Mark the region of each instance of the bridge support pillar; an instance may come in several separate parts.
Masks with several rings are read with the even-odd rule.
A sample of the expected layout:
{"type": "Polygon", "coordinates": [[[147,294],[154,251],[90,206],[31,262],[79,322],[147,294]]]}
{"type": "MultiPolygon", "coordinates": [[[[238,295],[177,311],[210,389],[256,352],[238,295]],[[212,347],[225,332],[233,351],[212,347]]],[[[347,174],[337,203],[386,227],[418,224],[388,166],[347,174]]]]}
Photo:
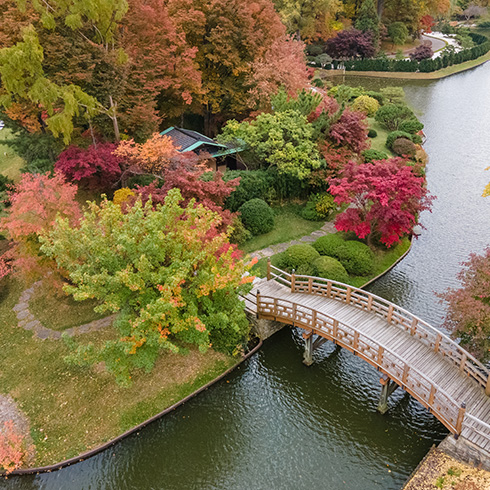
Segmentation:
{"type": "Polygon", "coordinates": [[[305,347],[303,363],[308,366],[312,365],[313,363],[313,352],[314,348],[313,343],[313,333],[314,332],[311,331],[303,333],[303,337],[305,340],[305,347]]]}
{"type": "Polygon", "coordinates": [[[395,382],[390,380],[384,373],[380,380],[380,382],[382,385],[381,395],[377,409],[381,414],[385,414],[388,409],[388,399],[391,394],[396,390],[398,386],[395,382]]]}

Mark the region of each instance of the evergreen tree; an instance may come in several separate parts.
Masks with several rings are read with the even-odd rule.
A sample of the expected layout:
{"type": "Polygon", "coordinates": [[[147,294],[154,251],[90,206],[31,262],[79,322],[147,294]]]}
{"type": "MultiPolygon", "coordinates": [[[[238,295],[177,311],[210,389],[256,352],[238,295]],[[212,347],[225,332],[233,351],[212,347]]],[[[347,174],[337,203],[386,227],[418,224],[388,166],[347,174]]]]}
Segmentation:
{"type": "Polygon", "coordinates": [[[364,0],[364,1],[359,11],[359,15],[356,21],[355,26],[358,30],[365,32],[371,32],[376,45],[377,45],[379,38],[379,19],[377,13],[376,5],[374,0],[364,0]]]}

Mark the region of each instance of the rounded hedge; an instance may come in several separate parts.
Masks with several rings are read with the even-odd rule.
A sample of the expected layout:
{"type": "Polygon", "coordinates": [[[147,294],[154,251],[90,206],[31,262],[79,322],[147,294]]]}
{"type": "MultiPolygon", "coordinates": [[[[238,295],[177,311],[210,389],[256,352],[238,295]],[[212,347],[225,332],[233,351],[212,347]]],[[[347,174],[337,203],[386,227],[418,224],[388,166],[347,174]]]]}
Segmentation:
{"type": "Polygon", "coordinates": [[[322,256],[327,256],[336,257],[336,251],[338,248],[343,246],[345,242],[340,235],[336,234],[328,234],[317,239],[312,245],[315,250],[322,256]]]}
{"type": "Polygon", "coordinates": [[[411,140],[404,138],[397,138],[393,144],[393,152],[400,156],[408,156],[412,158],[416,155],[416,148],[414,144],[411,140]]]}
{"type": "Polygon", "coordinates": [[[408,133],[403,131],[393,131],[388,134],[386,142],[386,146],[390,149],[393,149],[393,145],[397,138],[405,138],[409,140],[412,140],[412,136],[408,133]]]}
{"type": "Polygon", "coordinates": [[[379,102],[375,99],[367,95],[361,95],[355,99],[352,108],[357,111],[363,112],[365,114],[369,117],[374,115],[380,107],[379,102]]]}
{"type": "Polygon", "coordinates": [[[336,281],[342,282],[346,282],[348,278],[348,275],[345,268],[339,261],[334,258],[327,256],[321,256],[314,261],[313,265],[316,270],[316,274],[320,277],[336,281]]]}
{"type": "Polygon", "coordinates": [[[254,198],[244,203],[239,209],[241,215],[241,219],[245,227],[254,235],[259,235],[270,232],[274,227],[274,214],[272,210],[266,202],[258,198],[254,198]]]}
{"type": "Polygon", "coordinates": [[[400,130],[408,133],[413,134],[417,133],[423,129],[424,125],[419,121],[415,118],[402,122],[400,126],[400,130]]]}
{"type": "Polygon", "coordinates": [[[282,268],[289,270],[295,269],[300,271],[300,267],[304,267],[313,263],[320,255],[311,245],[305,244],[298,244],[290,247],[284,251],[281,255],[280,261],[282,268]]]}
{"type": "Polygon", "coordinates": [[[338,248],[337,248],[335,256],[345,268],[349,274],[361,276],[367,275],[373,272],[374,266],[374,261],[375,257],[371,249],[364,243],[352,240],[343,242],[343,246],[338,248]]]}
{"type": "Polygon", "coordinates": [[[370,163],[375,160],[383,160],[388,158],[388,156],[385,152],[373,149],[369,149],[362,152],[362,156],[363,156],[366,163],[370,163]]]}
{"type": "Polygon", "coordinates": [[[368,137],[371,138],[376,138],[377,136],[377,131],[373,129],[369,129],[369,130],[367,134],[368,137]]]}

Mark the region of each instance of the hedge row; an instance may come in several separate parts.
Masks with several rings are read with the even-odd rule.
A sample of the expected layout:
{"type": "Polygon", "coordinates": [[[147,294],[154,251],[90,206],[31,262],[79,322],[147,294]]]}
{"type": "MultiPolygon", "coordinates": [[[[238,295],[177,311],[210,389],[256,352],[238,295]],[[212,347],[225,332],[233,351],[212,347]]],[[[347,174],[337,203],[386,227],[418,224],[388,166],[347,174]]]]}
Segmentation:
{"type": "Polygon", "coordinates": [[[432,72],[450,66],[458,64],[478,58],[486,54],[490,49],[490,41],[486,37],[479,34],[469,33],[473,40],[477,45],[469,49],[463,50],[457,53],[451,53],[445,54],[435,59],[425,59],[420,61],[412,60],[376,59],[366,59],[339,61],[335,60],[329,65],[324,66],[327,69],[336,69],[340,66],[344,66],[346,71],[373,71],[396,72],[432,72]]]}

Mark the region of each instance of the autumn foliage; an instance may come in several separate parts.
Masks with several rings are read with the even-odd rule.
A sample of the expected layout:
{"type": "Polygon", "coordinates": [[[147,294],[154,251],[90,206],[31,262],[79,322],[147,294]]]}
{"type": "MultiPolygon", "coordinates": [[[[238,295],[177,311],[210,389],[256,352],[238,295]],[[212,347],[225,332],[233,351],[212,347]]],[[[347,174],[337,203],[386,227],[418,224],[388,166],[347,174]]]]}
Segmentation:
{"type": "Polygon", "coordinates": [[[55,165],[55,170],[61,172],[70,181],[78,182],[92,189],[96,189],[100,190],[109,189],[113,184],[119,180],[122,170],[121,168],[122,158],[114,154],[117,145],[110,143],[101,143],[89,146],[86,150],[75,146],[70,146],[60,154],[55,165]]]}
{"type": "Polygon", "coordinates": [[[47,175],[24,174],[14,190],[8,192],[11,205],[8,209],[8,216],[0,220],[0,229],[7,232],[9,238],[14,241],[15,247],[7,253],[14,259],[11,266],[26,275],[39,273],[44,267],[48,266],[45,259],[39,252],[39,243],[38,239],[41,232],[51,229],[58,215],[67,219],[73,227],[80,217],[79,204],[74,200],[78,188],[74,185],[66,182],[62,174],[58,173],[51,177],[47,175]]]}
{"type": "Polygon", "coordinates": [[[365,114],[361,112],[346,108],[339,119],[331,126],[329,135],[336,144],[339,145],[344,146],[357,153],[358,153],[367,148],[368,144],[367,135],[367,129],[368,127],[365,114]]]}
{"type": "Polygon", "coordinates": [[[340,231],[354,231],[358,237],[372,239],[373,234],[388,247],[399,241],[404,234],[410,233],[416,222],[417,215],[422,211],[430,209],[430,205],[432,198],[428,196],[428,192],[424,185],[424,178],[415,176],[412,167],[406,165],[406,161],[401,158],[393,158],[389,160],[374,161],[370,164],[357,164],[350,161],[345,168],[342,178],[332,179],[329,191],[335,198],[336,204],[350,204],[349,208],[336,217],[335,227],[340,231]]]}
{"type": "Polygon", "coordinates": [[[16,430],[12,421],[5,421],[3,428],[0,428],[0,469],[5,470],[7,474],[21,467],[27,456],[27,450],[23,436],[16,430]]]}
{"type": "Polygon", "coordinates": [[[186,208],[179,205],[182,198],[179,189],[171,189],[162,204],[154,208],[150,200],[143,206],[140,200],[124,212],[121,207],[109,201],[104,201],[99,205],[91,203],[78,228],[73,228],[68,219],[58,219],[53,229],[42,237],[42,251],[55,260],[59,267],[68,272],[71,283],[64,288],[78,300],[94,298],[102,302],[96,311],[119,313],[115,325],[120,335],[118,340],[109,342],[99,349],[92,346],[80,346],[74,357],[79,362],[105,362],[108,369],[123,383],[129,382],[131,372],[137,368],[151,369],[160,350],[165,349],[179,353],[185,344],[194,344],[204,351],[212,344],[215,349],[236,353],[240,351],[248,333],[248,323],[238,293],[247,292],[252,278],[243,277],[248,268],[236,255],[225,234],[208,233],[219,226],[221,217],[202,206],[194,206],[191,202],[186,208]],[[93,257],[92,250],[97,250],[97,261],[93,257]]]}
{"type": "Polygon", "coordinates": [[[464,268],[460,272],[457,277],[461,283],[461,287],[457,289],[453,288],[449,289],[440,296],[448,305],[444,326],[453,332],[454,336],[461,339],[462,343],[466,345],[479,357],[486,361],[490,356],[490,248],[487,248],[482,255],[471,254],[469,260],[463,263],[464,268]]]}

